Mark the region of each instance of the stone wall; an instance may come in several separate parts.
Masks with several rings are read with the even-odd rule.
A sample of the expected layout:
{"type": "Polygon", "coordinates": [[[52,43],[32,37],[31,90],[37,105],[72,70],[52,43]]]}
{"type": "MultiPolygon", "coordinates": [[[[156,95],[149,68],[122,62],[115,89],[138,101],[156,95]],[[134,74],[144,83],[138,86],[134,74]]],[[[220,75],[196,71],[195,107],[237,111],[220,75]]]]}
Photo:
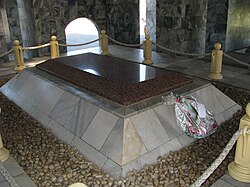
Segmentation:
{"type": "MultiPolygon", "coordinates": [[[[0,55],[6,52],[7,50],[8,52],[8,45],[7,47],[9,40],[9,31],[7,18],[5,6],[4,7],[3,1],[0,1],[0,45],[1,43],[0,48],[0,55]]],[[[6,57],[0,58],[0,63],[2,62],[6,62],[8,58],[8,56],[4,56],[6,57]]]]}
{"type": "Polygon", "coordinates": [[[227,24],[228,4],[228,0],[209,0],[208,3],[208,8],[207,12],[208,12],[207,18],[206,35],[206,52],[212,52],[210,51],[214,48],[214,44],[217,42],[218,42],[222,43],[222,47],[224,50],[225,46],[226,36],[227,24]]]}
{"type": "MultiPolygon", "coordinates": [[[[1,12],[1,5],[0,7],[0,45],[1,43],[0,50],[0,55],[7,51],[7,45],[5,37],[4,27],[3,20],[1,12]]],[[[0,63],[6,61],[6,57],[4,58],[0,58],[0,63]]]]}
{"type": "Polygon", "coordinates": [[[15,0],[6,0],[4,1],[7,14],[8,18],[9,27],[10,31],[10,35],[11,41],[13,41],[17,39],[21,41],[22,37],[20,25],[20,20],[18,12],[17,3],[17,1],[15,0]]]}
{"type": "Polygon", "coordinates": [[[157,24],[156,37],[157,43],[162,45],[179,51],[192,52],[204,52],[205,50],[206,23],[207,13],[207,0],[201,0],[197,1],[191,0],[157,0],[156,5],[156,26],[157,24]]]}
{"type": "Polygon", "coordinates": [[[146,0],[146,29],[148,36],[149,34],[152,41],[156,41],[156,0],[146,0]]]}
{"type": "Polygon", "coordinates": [[[229,3],[228,17],[227,26],[226,50],[227,51],[229,51],[242,48],[249,46],[250,46],[250,1],[248,0],[230,0],[229,3]]]}
{"type": "Polygon", "coordinates": [[[42,43],[41,44],[49,42],[51,36],[56,35],[60,43],[66,43],[65,29],[68,24],[72,21],[77,18],[84,17],[88,18],[95,22],[99,27],[98,29],[106,29],[106,6],[103,1],[97,0],[52,0],[54,1],[48,0],[42,0],[44,1],[37,0],[33,0],[33,10],[35,22],[36,31],[37,39],[38,43],[42,43]]]}
{"type": "MultiPolygon", "coordinates": [[[[18,13],[20,20],[20,26],[22,37],[21,39],[23,47],[24,46],[35,46],[37,45],[36,36],[35,23],[33,18],[32,7],[32,0],[17,0],[18,12],[18,13]]],[[[24,51],[24,58],[31,58],[37,56],[37,50],[28,50],[24,51]]]]}
{"type": "Polygon", "coordinates": [[[139,0],[108,0],[106,1],[107,5],[107,30],[109,35],[113,38],[121,42],[136,44],[140,42],[139,33],[139,0]]]}

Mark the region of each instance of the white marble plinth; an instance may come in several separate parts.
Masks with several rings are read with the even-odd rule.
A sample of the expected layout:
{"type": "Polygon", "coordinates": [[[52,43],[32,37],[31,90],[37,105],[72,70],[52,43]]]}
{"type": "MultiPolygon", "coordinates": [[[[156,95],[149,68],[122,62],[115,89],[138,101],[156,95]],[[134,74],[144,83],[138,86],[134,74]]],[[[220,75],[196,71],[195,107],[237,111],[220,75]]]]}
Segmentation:
{"type": "MultiPolygon", "coordinates": [[[[128,115],[117,114],[118,108],[112,110],[101,104],[96,104],[90,96],[66,84],[62,84],[58,78],[40,76],[29,70],[24,70],[13,78],[0,89],[1,92],[41,123],[45,128],[50,128],[57,137],[67,143],[77,148],[85,157],[117,178],[124,176],[133,169],[141,169],[143,165],[156,163],[158,157],[167,154],[171,151],[178,150],[194,141],[179,129],[176,123],[174,109],[173,107],[164,105],[160,102],[133,112],[128,115]]],[[[214,113],[216,120],[220,123],[230,118],[238,110],[242,108],[236,103],[210,84],[204,84],[181,94],[184,95],[192,95],[200,102],[204,104],[210,111],[214,113]]],[[[114,108],[115,105],[109,105],[114,108]]]]}

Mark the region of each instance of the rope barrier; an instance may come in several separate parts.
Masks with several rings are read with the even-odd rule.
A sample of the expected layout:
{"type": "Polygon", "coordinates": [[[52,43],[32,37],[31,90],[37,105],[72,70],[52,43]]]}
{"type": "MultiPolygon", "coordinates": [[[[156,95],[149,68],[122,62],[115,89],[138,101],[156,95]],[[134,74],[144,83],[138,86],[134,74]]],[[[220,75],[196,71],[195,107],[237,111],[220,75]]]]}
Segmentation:
{"type": "Polygon", "coordinates": [[[160,45],[156,43],[152,42],[155,46],[167,51],[170,52],[181,55],[194,56],[211,56],[211,53],[204,53],[206,54],[200,53],[201,54],[193,53],[189,53],[181,52],[167,48],[160,45]]]}
{"type": "Polygon", "coordinates": [[[62,47],[68,46],[69,47],[80,46],[87,45],[98,41],[102,38],[98,38],[98,39],[85,43],[81,44],[59,44],[59,46],[64,46],[62,47]]]}
{"type": "Polygon", "coordinates": [[[1,58],[7,55],[12,52],[13,52],[13,49],[10,50],[0,55],[0,59],[1,58]]]}
{"type": "MultiPolygon", "coordinates": [[[[189,187],[200,187],[206,180],[216,169],[222,162],[228,154],[233,147],[240,135],[242,135],[243,131],[242,128],[235,133],[227,144],[225,148],[224,148],[222,152],[219,156],[203,174],[189,187]]],[[[250,135],[250,129],[248,129],[247,134],[250,135]]]]}
{"type": "Polygon", "coordinates": [[[224,56],[229,59],[240,64],[245,66],[250,67],[250,64],[248,64],[237,59],[231,56],[224,53],[224,56]]]}
{"type": "Polygon", "coordinates": [[[38,45],[40,46],[28,47],[24,47],[21,49],[26,50],[31,50],[43,48],[51,45],[49,44],[51,43],[46,43],[48,44],[38,45]]]}
{"type": "Polygon", "coordinates": [[[127,47],[140,47],[144,44],[143,43],[139,44],[128,44],[120,42],[108,36],[108,40],[109,39],[113,42],[119,45],[121,45],[127,47]]]}

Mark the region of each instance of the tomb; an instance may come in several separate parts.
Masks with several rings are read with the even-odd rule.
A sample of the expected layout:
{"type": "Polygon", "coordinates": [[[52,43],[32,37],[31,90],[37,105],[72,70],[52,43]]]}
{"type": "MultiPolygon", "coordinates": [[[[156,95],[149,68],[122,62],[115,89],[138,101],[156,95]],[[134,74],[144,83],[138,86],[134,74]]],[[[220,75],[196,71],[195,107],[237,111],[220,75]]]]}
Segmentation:
{"type": "Polygon", "coordinates": [[[194,141],[179,129],[176,123],[174,110],[173,106],[167,106],[162,103],[162,96],[167,95],[172,91],[176,94],[195,96],[198,101],[204,104],[215,116],[218,123],[230,118],[241,107],[209,83],[203,80],[188,77],[181,74],[113,57],[108,57],[91,54],[84,54],[70,57],[65,57],[46,61],[34,68],[30,68],[21,72],[1,87],[0,91],[37,120],[46,128],[50,128],[59,139],[77,148],[86,158],[117,178],[124,176],[133,169],[141,169],[144,165],[156,163],[157,157],[167,154],[171,151],[178,150],[194,141]]]}

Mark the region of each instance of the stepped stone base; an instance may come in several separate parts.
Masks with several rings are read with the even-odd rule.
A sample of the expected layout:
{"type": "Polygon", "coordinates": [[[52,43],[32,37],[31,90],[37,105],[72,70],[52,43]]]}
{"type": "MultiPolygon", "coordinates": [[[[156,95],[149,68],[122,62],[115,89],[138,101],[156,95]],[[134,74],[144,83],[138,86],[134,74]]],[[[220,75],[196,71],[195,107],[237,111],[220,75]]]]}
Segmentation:
{"type": "MultiPolygon", "coordinates": [[[[156,163],[158,157],[167,154],[171,151],[178,150],[194,141],[179,129],[176,123],[174,109],[172,106],[165,106],[161,101],[161,96],[144,101],[129,108],[104,99],[85,90],[83,90],[65,81],[34,68],[22,71],[3,86],[1,87],[0,91],[37,120],[46,128],[50,128],[58,138],[75,147],[89,160],[93,162],[116,178],[124,176],[130,171],[134,169],[140,169],[146,164],[151,164],[156,163]]],[[[173,92],[184,95],[191,95],[197,98],[197,100],[205,105],[215,116],[218,123],[220,123],[231,117],[241,107],[213,86],[203,82],[195,81],[187,87],[177,90],[173,92]]]]}

